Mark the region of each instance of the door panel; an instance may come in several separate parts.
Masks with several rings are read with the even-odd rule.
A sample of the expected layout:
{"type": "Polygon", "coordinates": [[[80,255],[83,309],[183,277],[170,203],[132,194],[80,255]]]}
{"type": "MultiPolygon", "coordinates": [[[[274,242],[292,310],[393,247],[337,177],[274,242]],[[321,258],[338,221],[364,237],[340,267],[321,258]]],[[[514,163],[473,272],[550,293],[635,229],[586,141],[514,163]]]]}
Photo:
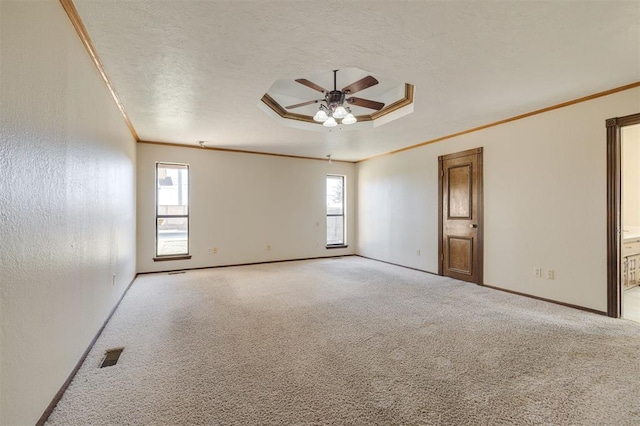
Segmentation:
{"type": "Polygon", "coordinates": [[[472,168],[468,165],[462,165],[448,168],[448,178],[449,184],[448,189],[449,193],[448,200],[448,218],[471,218],[472,200],[470,196],[472,188],[472,184],[471,180],[472,174],[472,168]]]}
{"type": "Polygon", "coordinates": [[[439,274],[462,280],[482,284],[483,241],[482,204],[482,147],[454,154],[439,157],[440,175],[440,183],[439,187],[440,199],[439,229],[440,231],[439,248],[440,261],[439,268],[439,274]]]}
{"type": "Polygon", "coordinates": [[[462,274],[471,275],[473,271],[472,269],[473,257],[473,238],[465,238],[448,236],[448,252],[446,257],[448,260],[447,270],[462,274]]]}

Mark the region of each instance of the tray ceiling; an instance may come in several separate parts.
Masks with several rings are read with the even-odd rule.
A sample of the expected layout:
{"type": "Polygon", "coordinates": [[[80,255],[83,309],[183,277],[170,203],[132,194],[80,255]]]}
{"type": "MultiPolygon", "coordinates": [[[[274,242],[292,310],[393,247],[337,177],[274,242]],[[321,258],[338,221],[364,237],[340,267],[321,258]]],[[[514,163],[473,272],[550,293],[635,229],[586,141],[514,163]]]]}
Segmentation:
{"type": "Polygon", "coordinates": [[[636,1],[518,2],[383,2],[379,1],[323,2],[321,9],[313,2],[275,1],[152,1],[74,0],[76,7],[108,75],[141,140],[196,145],[199,140],[208,141],[206,146],[322,158],[331,153],[333,159],[356,161],[640,80],[640,3],[636,1]],[[379,127],[345,131],[339,128],[311,131],[283,126],[262,112],[258,104],[275,80],[300,78],[350,66],[415,86],[414,113],[379,127]]]}

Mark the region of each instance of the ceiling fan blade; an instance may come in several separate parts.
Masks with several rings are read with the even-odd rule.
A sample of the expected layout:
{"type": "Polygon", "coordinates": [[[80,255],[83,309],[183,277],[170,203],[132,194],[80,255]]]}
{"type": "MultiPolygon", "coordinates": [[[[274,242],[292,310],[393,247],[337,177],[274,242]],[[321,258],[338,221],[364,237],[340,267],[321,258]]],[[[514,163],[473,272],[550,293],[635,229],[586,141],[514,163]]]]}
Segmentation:
{"type": "Polygon", "coordinates": [[[379,83],[377,79],[371,76],[367,76],[349,85],[342,89],[342,92],[347,92],[350,94],[352,94],[365,89],[369,87],[373,86],[379,83]]]}
{"type": "Polygon", "coordinates": [[[284,107],[287,109],[291,109],[300,107],[308,105],[322,101],[322,99],[318,100],[316,100],[308,101],[301,103],[288,106],[284,107]]]}
{"type": "Polygon", "coordinates": [[[365,99],[353,97],[347,99],[347,103],[355,105],[357,106],[371,109],[380,110],[384,107],[385,104],[383,103],[366,99],[365,99]]]}
{"type": "Polygon", "coordinates": [[[306,79],[296,79],[295,81],[319,92],[323,93],[327,93],[330,92],[320,86],[306,79]]]}

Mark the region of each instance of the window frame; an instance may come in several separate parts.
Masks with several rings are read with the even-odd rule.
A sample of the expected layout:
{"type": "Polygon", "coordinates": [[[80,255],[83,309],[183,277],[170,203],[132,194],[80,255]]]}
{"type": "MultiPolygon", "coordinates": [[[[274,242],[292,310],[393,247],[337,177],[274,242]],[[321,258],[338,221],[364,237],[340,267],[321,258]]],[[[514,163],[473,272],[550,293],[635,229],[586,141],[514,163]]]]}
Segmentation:
{"type": "Polygon", "coordinates": [[[191,200],[191,176],[189,164],[159,161],[155,163],[155,239],[155,255],[152,260],[156,261],[179,260],[191,259],[192,257],[190,253],[190,222],[191,200]],[[187,169],[187,215],[160,215],[158,211],[159,207],[158,201],[159,197],[158,172],[160,167],[168,168],[172,168],[172,165],[174,169],[187,169]],[[158,223],[159,219],[171,219],[173,218],[186,218],[187,226],[187,249],[186,253],[174,254],[158,254],[159,241],[158,234],[158,223]]]}
{"type": "Polygon", "coordinates": [[[336,174],[326,174],[325,179],[325,212],[326,218],[333,217],[342,217],[342,243],[333,244],[329,244],[326,238],[326,232],[328,229],[328,220],[326,220],[325,233],[326,249],[346,248],[348,247],[347,240],[347,224],[346,219],[347,211],[346,200],[347,196],[346,175],[336,174]],[[330,214],[327,210],[327,183],[329,178],[341,178],[342,182],[342,214],[330,214]]]}

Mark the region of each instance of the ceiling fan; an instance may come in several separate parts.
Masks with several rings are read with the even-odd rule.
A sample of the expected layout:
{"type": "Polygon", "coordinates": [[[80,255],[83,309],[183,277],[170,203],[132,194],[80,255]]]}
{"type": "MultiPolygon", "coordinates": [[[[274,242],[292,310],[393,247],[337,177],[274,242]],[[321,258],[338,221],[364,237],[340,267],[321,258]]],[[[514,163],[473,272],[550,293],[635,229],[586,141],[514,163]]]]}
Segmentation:
{"type": "Polygon", "coordinates": [[[381,102],[349,96],[355,93],[375,85],[379,83],[377,79],[371,76],[367,76],[359,80],[348,85],[341,90],[337,90],[337,70],[333,70],[334,76],[334,89],[330,91],[306,79],[296,79],[295,81],[308,87],[324,94],[324,98],[304,102],[292,105],[286,107],[286,109],[292,109],[316,103],[321,103],[318,112],[314,115],[313,119],[327,127],[334,127],[338,124],[336,119],[342,119],[341,124],[354,124],[357,120],[348,106],[345,108],[344,103],[366,108],[378,110],[382,109],[385,104],[381,102]]]}

